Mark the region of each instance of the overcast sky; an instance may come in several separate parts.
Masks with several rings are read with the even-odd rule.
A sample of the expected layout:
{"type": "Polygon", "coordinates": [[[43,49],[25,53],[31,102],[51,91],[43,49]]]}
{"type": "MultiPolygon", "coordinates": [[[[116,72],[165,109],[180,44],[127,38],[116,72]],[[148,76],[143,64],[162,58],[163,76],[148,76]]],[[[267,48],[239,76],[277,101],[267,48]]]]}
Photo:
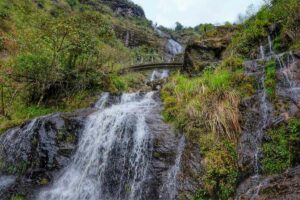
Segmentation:
{"type": "Polygon", "coordinates": [[[237,16],[241,13],[245,13],[249,5],[253,4],[257,7],[262,5],[263,0],[131,0],[142,6],[146,13],[147,18],[161,25],[168,27],[174,27],[175,22],[179,22],[186,26],[193,26],[197,25],[201,23],[224,23],[225,21],[236,22],[237,16]]]}

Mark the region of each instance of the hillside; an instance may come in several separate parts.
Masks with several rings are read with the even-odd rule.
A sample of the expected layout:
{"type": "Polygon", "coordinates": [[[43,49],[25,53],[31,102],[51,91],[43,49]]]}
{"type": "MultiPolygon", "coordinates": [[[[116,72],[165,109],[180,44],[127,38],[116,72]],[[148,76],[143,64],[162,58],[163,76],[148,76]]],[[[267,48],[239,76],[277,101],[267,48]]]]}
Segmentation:
{"type": "Polygon", "coordinates": [[[83,200],[129,199],[144,200],[190,200],[215,199],[226,200],[299,199],[300,191],[300,6],[299,0],[270,0],[265,2],[258,12],[245,17],[241,23],[233,24],[228,22],[223,25],[201,24],[195,27],[185,27],[178,22],[175,29],[154,26],[145,16],[143,9],[129,0],[2,0],[0,6],[0,199],[9,200],[83,200]],[[144,63],[152,63],[149,69],[125,67],[144,63]],[[177,66],[169,67],[161,62],[167,62],[177,66]]]}
{"type": "Polygon", "coordinates": [[[151,22],[144,18],[143,10],[139,6],[127,1],[84,1],[70,0],[52,1],[48,0],[40,1],[25,0],[21,1],[0,1],[0,48],[1,64],[0,75],[2,96],[1,113],[6,116],[1,122],[0,129],[4,129],[19,123],[26,119],[58,110],[68,110],[89,105],[97,94],[104,88],[108,91],[115,92],[123,90],[126,86],[124,82],[115,73],[120,67],[124,67],[136,62],[138,58],[145,57],[149,59],[163,53],[164,49],[164,39],[158,37],[152,27],[151,22]]]}

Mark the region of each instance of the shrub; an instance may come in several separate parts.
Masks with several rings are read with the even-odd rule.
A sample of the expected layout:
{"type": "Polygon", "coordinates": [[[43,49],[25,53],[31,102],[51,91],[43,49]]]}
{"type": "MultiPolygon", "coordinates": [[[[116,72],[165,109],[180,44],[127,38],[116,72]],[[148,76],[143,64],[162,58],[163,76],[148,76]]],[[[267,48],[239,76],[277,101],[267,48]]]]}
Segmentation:
{"type": "Polygon", "coordinates": [[[300,158],[299,160],[300,152],[300,119],[291,119],[287,125],[283,125],[280,127],[269,130],[268,135],[270,136],[270,140],[263,144],[263,151],[264,157],[262,161],[262,165],[263,173],[268,174],[281,173],[289,167],[295,166],[300,163],[300,158]]]}
{"type": "Polygon", "coordinates": [[[235,150],[236,148],[235,144],[229,141],[225,140],[221,141],[217,139],[211,134],[206,134],[208,135],[203,135],[200,139],[200,143],[201,151],[204,155],[204,159],[203,163],[205,167],[204,184],[205,191],[202,191],[203,198],[208,193],[210,198],[215,199],[222,199],[226,200],[231,198],[234,194],[237,183],[238,177],[237,154],[235,150]]]}

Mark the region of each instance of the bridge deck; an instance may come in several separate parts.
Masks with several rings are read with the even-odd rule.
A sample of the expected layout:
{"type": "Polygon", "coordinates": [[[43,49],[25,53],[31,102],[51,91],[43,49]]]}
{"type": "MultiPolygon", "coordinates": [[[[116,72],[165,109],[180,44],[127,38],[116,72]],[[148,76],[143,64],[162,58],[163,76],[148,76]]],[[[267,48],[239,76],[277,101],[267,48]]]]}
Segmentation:
{"type": "Polygon", "coordinates": [[[132,67],[123,68],[120,72],[121,74],[126,73],[133,71],[139,71],[153,69],[162,68],[179,68],[183,67],[183,63],[148,63],[150,64],[145,64],[130,66],[132,67]]]}

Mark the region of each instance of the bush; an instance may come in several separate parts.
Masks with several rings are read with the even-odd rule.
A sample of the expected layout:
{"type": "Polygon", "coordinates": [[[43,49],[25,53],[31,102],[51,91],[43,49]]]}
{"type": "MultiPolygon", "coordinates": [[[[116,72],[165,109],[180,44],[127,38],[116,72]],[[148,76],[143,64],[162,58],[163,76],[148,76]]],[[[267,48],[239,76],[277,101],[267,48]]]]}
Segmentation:
{"type": "Polygon", "coordinates": [[[299,164],[300,162],[300,158],[299,160],[300,154],[300,119],[293,119],[289,121],[288,125],[282,125],[281,127],[270,130],[267,134],[270,136],[270,140],[263,144],[263,151],[264,157],[262,161],[262,168],[264,174],[270,174],[281,173],[288,168],[299,164]]]}
{"type": "Polygon", "coordinates": [[[204,159],[203,163],[205,167],[204,184],[205,190],[201,192],[203,199],[208,192],[210,199],[222,199],[226,200],[231,198],[234,195],[239,173],[238,172],[237,160],[236,145],[228,140],[224,140],[220,141],[211,134],[201,136],[200,141],[201,152],[203,153],[204,159]]]}

